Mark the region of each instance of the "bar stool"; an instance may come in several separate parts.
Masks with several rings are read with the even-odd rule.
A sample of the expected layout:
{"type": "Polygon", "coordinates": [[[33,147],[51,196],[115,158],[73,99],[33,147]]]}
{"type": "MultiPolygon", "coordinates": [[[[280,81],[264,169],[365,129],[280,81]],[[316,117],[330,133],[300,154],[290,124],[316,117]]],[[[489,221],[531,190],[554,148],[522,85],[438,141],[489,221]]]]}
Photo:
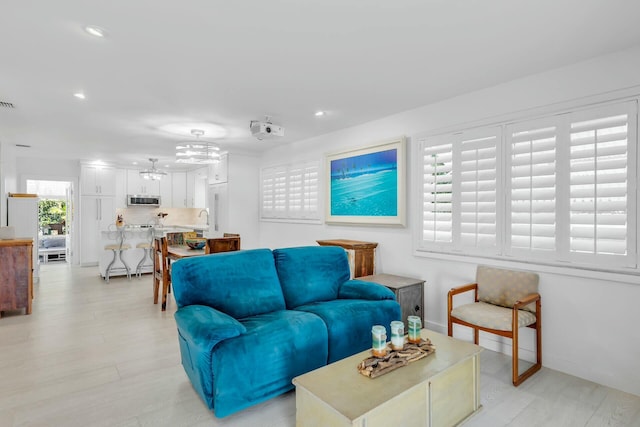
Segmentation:
{"type": "Polygon", "coordinates": [[[151,252],[152,246],[151,244],[146,242],[142,242],[137,244],[136,247],[137,248],[143,249],[143,255],[136,268],[136,277],[141,277],[142,272],[142,268],[146,259],[149,258],[150,261],[152,261],[151,252]]]}
{"type": "Polygon", "coordinates": [[[142,242],[137,244],[136,247],[137,248],[143,249],[143,254],[141,259],[137,265],[136,270],[136,277],[141,277],[143,267],[144,263],[147,258],[153,263],[152,255],[153,243],[152,245],[153,239],[153,228],[149,228],[148,242],[142,242]]]}
{"type": "Polygon", "coordinates": [[[111,269],[115,263],[118,257],[126,270],[128,279],[131,280],[131,274],[129,266],[127,265],[122,256],[123,251],[131,249],[131,245],[124,243],[125,238],[124,231],[124,227],[122,227],[117,229],[117,243],[105,245],[104,249],[113,251],[113,258],[107,267],[105,273],[105,281],[109,284],[110,273],[111,269]]]}

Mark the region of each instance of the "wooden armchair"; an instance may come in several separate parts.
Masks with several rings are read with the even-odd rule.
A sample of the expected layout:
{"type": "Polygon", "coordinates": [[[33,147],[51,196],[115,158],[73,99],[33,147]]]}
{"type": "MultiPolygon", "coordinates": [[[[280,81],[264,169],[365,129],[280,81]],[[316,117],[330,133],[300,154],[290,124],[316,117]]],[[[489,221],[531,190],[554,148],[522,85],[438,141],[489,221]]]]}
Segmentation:
{"type": "Polygon", "coordinates": [[[474,329],[474,343],[478,344],[480,330],[512,339],[512,377],[514,386],[517,386],[541,368],[542,364],[541,300],[538,291],[539,276],[534,273],[501,269],[484,266],[478,266],[476,276],[476,283],[469,284],[451,289],[448,294],[448,335],[453,337],[453,323],[470,327],[474,329]],[[529,327],[536,330],[536,363],[521,374],[518,373],[518,330],[522,327],[529,327]],[[453,308],[453,296],[470,291],[474,292],[474,302],[453,308]]]}

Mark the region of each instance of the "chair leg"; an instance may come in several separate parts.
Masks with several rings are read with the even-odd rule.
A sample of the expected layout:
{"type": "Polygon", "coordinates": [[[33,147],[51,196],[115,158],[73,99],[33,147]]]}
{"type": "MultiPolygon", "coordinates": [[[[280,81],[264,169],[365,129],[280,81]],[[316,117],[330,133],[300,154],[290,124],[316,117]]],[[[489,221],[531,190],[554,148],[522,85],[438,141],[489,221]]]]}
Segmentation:
{"type": "Polygon", "coordinates": [[[540,370],[542,365],[541,346],[542,342],[541,321],[541,311],[540,302],[539,299],[536,303],[536,323],[534,324],[536,331],[536,363],[520,375],[518,373],[518,343],[517,310],[514,310],[514,317],[512,343],[512,356],[513,382],[514,386],[518,386],[533,374],[540,370]]]}
{"type": "Polygon", "coordinates": [[[478,345],[479,343],[479,330],[476,328],[474,328],[474,344],[478,345]]]}

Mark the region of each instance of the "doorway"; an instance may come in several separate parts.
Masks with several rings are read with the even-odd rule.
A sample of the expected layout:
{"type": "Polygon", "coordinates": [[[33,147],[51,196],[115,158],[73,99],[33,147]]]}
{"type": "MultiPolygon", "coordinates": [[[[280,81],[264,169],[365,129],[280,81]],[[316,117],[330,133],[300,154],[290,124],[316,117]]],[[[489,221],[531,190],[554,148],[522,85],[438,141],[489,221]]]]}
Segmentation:
{"type": "Polygon", "coordinates": [[[39,219],[38,252],[41,267],[50,263],[71,263],[73,255],[74,213],[73,183],[69,181],[61,181],[26,179],[26,192],[39,195],[39,219]]]}

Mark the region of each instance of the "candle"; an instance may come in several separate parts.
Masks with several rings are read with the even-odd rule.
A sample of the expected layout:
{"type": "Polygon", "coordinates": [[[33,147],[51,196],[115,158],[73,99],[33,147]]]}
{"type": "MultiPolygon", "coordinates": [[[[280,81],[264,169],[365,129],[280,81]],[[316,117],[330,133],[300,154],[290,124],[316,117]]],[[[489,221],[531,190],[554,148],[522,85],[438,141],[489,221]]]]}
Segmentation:
{"type": "Polygon", "coordinates": [[[419,316],[408,316],[407,320],[408,326],[408,341],[412,343],[420,343],[421,338],[420,335],[420,331],[422,327],[422,322],[419,316]]]}
{"type": "Polygon", "coordinates": [[[374,325],[372,328],[372,352],[374,356],[378,357],[382,357],[386,355],[386,330],[384,326],[380,325],[374,325]]]}
{"type": "Polygon", "coordinates": [[[401,321],[392,321],[390,325],[391,331],[391,346],[393,350],[402,350],[404,346],[404,323],[401,321]]]}

